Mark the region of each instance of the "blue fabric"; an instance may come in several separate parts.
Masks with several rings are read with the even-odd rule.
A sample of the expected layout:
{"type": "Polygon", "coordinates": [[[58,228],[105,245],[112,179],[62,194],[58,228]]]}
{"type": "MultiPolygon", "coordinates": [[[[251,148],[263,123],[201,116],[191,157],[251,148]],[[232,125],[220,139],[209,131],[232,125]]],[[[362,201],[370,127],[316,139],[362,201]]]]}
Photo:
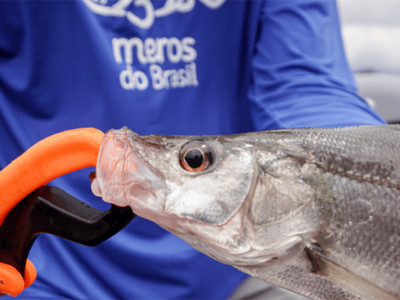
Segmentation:
{"type": "MultiPolygon", "coordinates": [[[[356,94],[356,88],[343,53],[336,7],[333,0],[287,0],[241,1],[209,0],[191,1],[148,1],[86,0],[64,1],[13,1],[0,1],[0,166],[3,167],[37,141],[57,132],[77,127],[95,127],[103,130],[127,126],[141,134],[222,134],[287,127],[330,126],[383,123],[382,119],[356,94]]],[[[38,279],[19,298],[133,299],[226,299],[246,276],[230,267],[211,260],[151,222],[137,217],[129,226],[106,242],[94,248],[84,247],[55,237],[40,235],[29,255],[38,270],[38,279]]],[[[51,183],[98,208],[107,209],[107,205],[90,193],[89,170],[83,170],[58,179],[51,183]]]]}

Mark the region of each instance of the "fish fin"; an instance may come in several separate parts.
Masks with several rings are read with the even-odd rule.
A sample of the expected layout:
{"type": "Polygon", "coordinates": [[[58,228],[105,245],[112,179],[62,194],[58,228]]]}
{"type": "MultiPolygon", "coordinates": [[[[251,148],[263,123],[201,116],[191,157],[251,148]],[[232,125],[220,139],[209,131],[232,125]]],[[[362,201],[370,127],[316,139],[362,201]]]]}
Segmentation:
{"type": "Polygon", "coordinates": [[[306,254],[311,263],[312,272],[317,274],[327,279],[346,290],[363,299],[390,300],[396,300],[397,298],[389,292],[384,290],[380,287],[366,279],[354,273],[325,256],[322,249],[316,244],[312,244],[305,249],[306,254]]]}

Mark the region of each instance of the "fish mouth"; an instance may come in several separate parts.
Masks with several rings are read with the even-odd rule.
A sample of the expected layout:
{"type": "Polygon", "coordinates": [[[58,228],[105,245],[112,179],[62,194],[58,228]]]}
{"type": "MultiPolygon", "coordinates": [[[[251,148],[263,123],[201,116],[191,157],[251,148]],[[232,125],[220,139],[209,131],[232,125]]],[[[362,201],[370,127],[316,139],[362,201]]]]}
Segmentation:
{"type": "Polygon", "coordinates": [[[132,134],[128,129],[123,128],[119,130],[110,130],[106,133],[99,151],[96,172],[96,177],[92,182],[91,188],[93,193],[97,196],[101,197],[104,201],[119,206],[130,206],[135,210],[144,205],[152,208],[152,210],[159,209],[161,205],[157,191],[162,190],[165,184],[163,179],[146,164],[139,156],[134,146],[132,134]]]}

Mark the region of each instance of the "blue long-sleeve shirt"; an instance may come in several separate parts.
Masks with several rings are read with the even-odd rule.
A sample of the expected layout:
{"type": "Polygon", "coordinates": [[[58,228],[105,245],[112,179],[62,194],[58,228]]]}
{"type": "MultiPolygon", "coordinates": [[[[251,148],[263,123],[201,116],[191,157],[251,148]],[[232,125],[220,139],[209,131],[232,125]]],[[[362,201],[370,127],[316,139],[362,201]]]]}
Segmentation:
{"type": "MultiPolygon", "coordinates": [[[[355,84],[344,55],[336,6],[334,0],[281,0],[247,1],[203,0],[176,1],[122,0],[17,1],[0,1],[0,167],[4,167],[34,143],[54,133],[77,127],[94,127],[104,130],[126,126],[141,134],[222,134],[286,127],[334,126],[383,123],[382,119],[357,95],[355,84]]],[[[37,268],[38,277],[35,283],[22,294],[20,298],[133,299],[222,299],[228,297],[246,275],[236,270],[207,258],[176,237],[144,219],[136,218],[130,225],[109,240],[94,248],[82,246],[49,235],[40,235],[29,256],[37,268]]],[[[98,208],[107,209],[106,205],[90,193],[89,170],[82,170],[62,177],[52,182],[74,196],[98,208]]]]}

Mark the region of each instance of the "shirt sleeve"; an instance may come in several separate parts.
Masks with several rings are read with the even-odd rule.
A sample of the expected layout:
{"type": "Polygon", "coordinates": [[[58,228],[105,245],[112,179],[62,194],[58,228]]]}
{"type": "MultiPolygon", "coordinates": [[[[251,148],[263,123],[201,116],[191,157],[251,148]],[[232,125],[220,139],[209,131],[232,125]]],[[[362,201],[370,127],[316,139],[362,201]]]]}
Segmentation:
{"type": "Polygon", "coordinates": [[[252,113],[255,129],[260,130],[272,128],[295,127],[331,127],[357,125],[368,125],[385,123],[357,93],[356,85],[345,56],[342,42],[338,12],[335,0],[266,0],[260,15],[257,40],[254,49],[254,55],[252,59],[252,74],[251,85],[248,96],[252,104],[252,113]]]}

